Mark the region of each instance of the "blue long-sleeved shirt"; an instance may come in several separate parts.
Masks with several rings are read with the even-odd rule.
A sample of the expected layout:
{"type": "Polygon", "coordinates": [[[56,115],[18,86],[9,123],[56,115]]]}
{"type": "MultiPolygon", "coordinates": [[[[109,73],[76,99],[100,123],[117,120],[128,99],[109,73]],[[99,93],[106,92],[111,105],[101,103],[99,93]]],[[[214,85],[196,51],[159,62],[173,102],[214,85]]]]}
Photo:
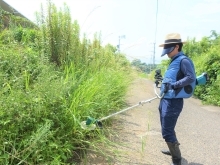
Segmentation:
{"type": "Polygon", "coordinates": [[[183,87],[190,84],[194,81],[196,80],[196,74],[195,76],[194,72],[195,74],[194,69],[188,59],[183,59],[181,62],[181,70],[184,76],[185,77],[177,81],[173,84],[171,85],[174,85],[174,89],[177,88],[183,87]]]}

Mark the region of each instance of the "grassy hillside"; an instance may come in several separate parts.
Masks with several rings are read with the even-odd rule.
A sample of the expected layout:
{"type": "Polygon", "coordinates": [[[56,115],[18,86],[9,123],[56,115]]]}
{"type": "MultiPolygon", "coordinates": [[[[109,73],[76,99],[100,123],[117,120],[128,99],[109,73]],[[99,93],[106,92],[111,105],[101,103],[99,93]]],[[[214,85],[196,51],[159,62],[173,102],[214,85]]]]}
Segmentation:
{"type": "Polygon", "coordinates": [[[64,6],[62,12],[57,10],[53,4],[49,3],[47,17],[38,17],[38,28],[25,28],[18,25],[20,24],[11,24],[9,29],[2,29],[0,33],[0,72],[1,96],[0,119],[0,164],[66,164],[70,163],[74,164],[83,152],[92,146],[97,152],[102,152],[97,144],[104,144],[108,145],[107,132],[98,129],[94,131],[83,130],[80,126],[80,122],[86,120],[89,115],[98,119],[116,111],[124,106],[124,97],[132,77],[131,72],[130,64],[123,55],[116,52],[116,48],[111,45],[101,45],[99,34],[95,34],[92,41],[86,38],[80,38],[80,28],[77,21],[72,22],[68,7],[64,6]]]}

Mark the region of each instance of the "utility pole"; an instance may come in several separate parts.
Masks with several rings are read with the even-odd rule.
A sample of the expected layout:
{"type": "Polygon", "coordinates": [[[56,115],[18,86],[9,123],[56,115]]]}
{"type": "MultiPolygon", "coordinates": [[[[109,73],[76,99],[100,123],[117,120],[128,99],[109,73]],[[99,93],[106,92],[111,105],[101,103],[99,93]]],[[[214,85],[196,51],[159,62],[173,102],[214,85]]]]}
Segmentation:
{"type": "Polygon", "coordinates": [[[121,39],[125,39],[125,35],[121,35],[120,37],[119,35],[119,42],[117,46],[118,50],[119,54],[120,52],[120,44],[121,46],[120,41],[121,39]]]}
{"type": "Polygon", "coordinates": [[[119,37],[119,42],[118,47],[118,51],[120,54],[120,35],[119,37]]]}
{"type": "Polygon", "coordinates": [[[151,52],[150,55],[151,53],[150,58],[150,62],[149,63],[150,67],[150,71],[154,69],[155,69],[155,44],[157,43],[153,42],[149,44],[152,45],[151,48],[152,51],[149,51],[151,52]],[[152,46],[153,46],[153,47],[152,48],[152,46]],[[152,50],[152,49],[153,49],[154,50],[152,50]]]}

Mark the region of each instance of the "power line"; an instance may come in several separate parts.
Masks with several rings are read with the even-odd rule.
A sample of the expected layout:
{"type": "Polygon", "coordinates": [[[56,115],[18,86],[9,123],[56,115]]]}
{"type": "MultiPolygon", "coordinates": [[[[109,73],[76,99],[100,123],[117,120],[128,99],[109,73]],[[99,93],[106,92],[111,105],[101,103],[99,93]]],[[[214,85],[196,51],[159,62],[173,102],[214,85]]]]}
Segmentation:
{"type": "Polygon", "coordinates": [[[82,29],[84,25],[88,18],[97,8],[101,7],[102,6],[97,6],[93,8],[87,16],[82,25],[82,29]]]}
{"type": "Polygon", "coordinates": [[[156,9],[156,18],[155,31],[154,45],[153,58],[153,67],[155,64],[155,46],[156,42],[157,28],[157,24],[158,10],[158,0],[157,0],[156,9]]]}

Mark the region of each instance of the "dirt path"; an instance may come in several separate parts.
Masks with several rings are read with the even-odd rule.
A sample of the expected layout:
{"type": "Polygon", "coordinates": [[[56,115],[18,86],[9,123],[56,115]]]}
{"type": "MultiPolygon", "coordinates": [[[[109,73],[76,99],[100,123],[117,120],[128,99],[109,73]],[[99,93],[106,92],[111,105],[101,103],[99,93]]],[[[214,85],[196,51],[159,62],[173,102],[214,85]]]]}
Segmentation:
{"type": "MultiPolygon", "coordinates": [[[[118,116],[119,120],[115,125],[123,125],[117,131],[118,135],[117,139],[120,144],[117,149],[124,151],[119,153],[120,157],[114,160],[111,164],[118,165],[170,165],[171,157],[164,155],[159,151],[163,148],[166,148],[166,144],[162,138],[160,131],[159,115],[158,110],[159,99],[153,101],[126,112],[118,116]]],[[[184,100],[185,103],[183,111],[180,116],[176,128],[177,135],[178,139],[181,144],[180,147],[183,158],[182,165],[220,165],[220,107],[206,106],[202,105],[200,101],[193,98],[184,100]]],[[[127,99],[128,106],[134,105],[141,101],[155,97],[153,86],[153,82],[146,79],[141,79],[141,78],[134,81],[130,88],[127,99]]],[[[103,162],[93,162],[87,164],[96,164],[103,165],[108,164],[103,162]]]]}

